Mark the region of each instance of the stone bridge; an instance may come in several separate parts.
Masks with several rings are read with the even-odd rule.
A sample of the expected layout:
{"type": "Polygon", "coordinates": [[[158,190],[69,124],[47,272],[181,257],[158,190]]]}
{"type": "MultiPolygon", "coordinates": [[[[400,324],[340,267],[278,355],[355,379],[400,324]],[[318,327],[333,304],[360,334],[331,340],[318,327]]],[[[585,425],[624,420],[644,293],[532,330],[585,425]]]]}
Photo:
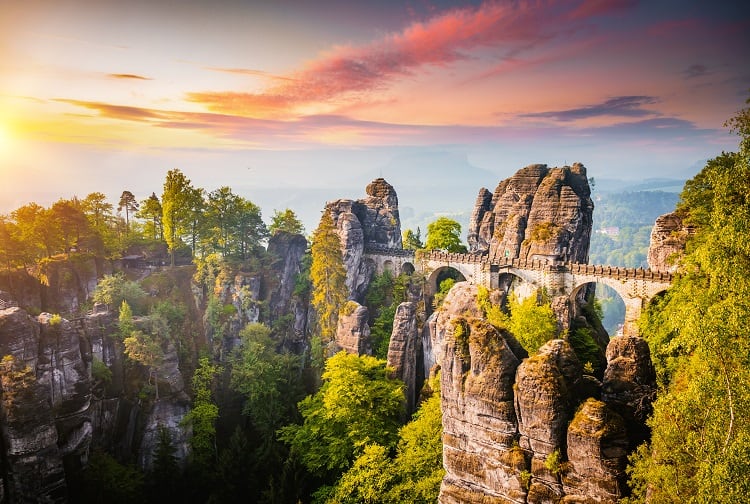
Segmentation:
{"type": "Polygon", "coordinates": [[[434,294],[437,289],[437,281],[441,273],[449,269],[457,270],[468,282],[490,288],[511,287],[522,299],[536,293],[541,287],[553,298],[566,297],[572,302],[585,286],[594,283],[602,283],[614,289],[625,303],[625,320],[623,331],[624,335],[638,335],[637,323],[643,309],[655,296],[669,287],[673,279],[672,273],[649,270],[573,263],[563,263],[547,258],[543,258],[526,261],[518,259],[491,257],[485,254],[465,254],[436,251],[420,251],[380,248],[367,248],[364,252],[364,257],[373,262],[378,273],[388,270],[396,274],[404,272],[411,274],[416,271],[424,275],[428,294],[434,294]]]}

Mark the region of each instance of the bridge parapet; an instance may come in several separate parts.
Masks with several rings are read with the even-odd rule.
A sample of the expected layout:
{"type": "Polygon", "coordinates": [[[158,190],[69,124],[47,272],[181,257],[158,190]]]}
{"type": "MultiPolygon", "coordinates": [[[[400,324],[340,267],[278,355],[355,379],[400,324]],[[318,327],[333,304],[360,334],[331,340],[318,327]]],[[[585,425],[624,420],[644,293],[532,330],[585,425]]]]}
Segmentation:
{"type": "Polygon", "coordinates": [[[421,254],[422,257],[430,261],[434,261],[439,262],[443,261],[457,263],[469,264],[486,263],[488,255],[486,254],[455,253],[432,250],[431,251],[427,251],[421,254]]]}
{"type": "Polygon", "coordinates": [[[373,245],[367,245],[364,249],[364,254],[384,256],[405,257],[413,257],[415,254],[413,250],[407,249],[390,248],[388,247],[373,245]]]}

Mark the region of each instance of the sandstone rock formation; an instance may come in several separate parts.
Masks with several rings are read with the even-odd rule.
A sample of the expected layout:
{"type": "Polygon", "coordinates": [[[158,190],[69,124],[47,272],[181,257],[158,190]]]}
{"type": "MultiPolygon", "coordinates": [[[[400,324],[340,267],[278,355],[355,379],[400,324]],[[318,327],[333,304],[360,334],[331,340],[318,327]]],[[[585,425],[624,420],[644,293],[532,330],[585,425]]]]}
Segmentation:
{"type": "Polygon", "coordinates": [[[637,337],[618,336],[611,339],[606,352],[608,364],[604,374],[602,392],[602,400],[617,410],[625,419],[632,449],[647,437],[645,422],[651,412],[651,405],[656,393],[656,374],[650,356],[650,350],[647,343],[643,338],[637,337]]]}
{"type": "Polygon", "coordinates": [[[0,429],[3,438],[0,469],[1,477],[6,483],[9,502],[65,502],[67,498],[65,465],[79,469],[84,466],[91,437],[90,392],[87,366],[83,359],[78,333],[67,320],[49,317],[45,312],[35,320],[22,309],[14,307],[0,311],[0,353],[3,357],[2,366],[2,399],[0,403],[0,429]]]}
{"type": "Polygon", "coordinates": [[[0,393],[0,476],[7,491],[3,502],[67,502],[68,484],[79,479],[92,447],[102,447],[121,461],[138,461],[142,467],[149,468],[157,442],[157,430],[161,424],[170,430],[178,461],[183,463],[187,459],[190,430],[181,422],[190,407],[174,344],[166,344],[164,362],[158,369],[160,400],[138,400],[133,385],[146,382],[145,376],[133,376],[142,371],[133,366],[127,378],[122,343],[117,335],[117,316],[109,312],[96,313],[72,322],[58,316],[45,313],[33,318],[20,307],[0,308],[0,393]],[[111,372],[111,379],[105,382],[91,370],[95,360],[111,372]]]}
{"type": "Polygon", "coordinates": [[[270,291],[268,295],[269,323],[273,324],[289,314],[292,314],[292,328],[290,332],[293,336],[291,341],[284,341],[285,346],[291,350],[301,353],[305,338],[307,314],[306,303],[293,297],[297,276],[301,270],[301,263],[307,247],[307,242],[304,236],[280,231],[273,235],[269,240],[268,251],[275,259],[271,265],[272,277],[270,283],[270,291]]]}
{"type": "Polygon", "coordinates": [[[519,361],[510,349],[501,333],[482,319],[457,317],[454,321],[456,327],[447,335],[441,369],[441,385],[443,420],[443,457],[446,474],[441,488],[440,499],[441,503],[496,502],[525,502],[525,484],[521,475],[527,466],[525,453],[513,443],[517,438],[517,424],[513,401],[513,381],[519,361]]]}
{"type": "Polygon", "coordinates": [[[335,343],[337,347],[344,350],[349,353],[359,355],[372,355],[372,348],[370,336],[370,329],[368,323],[369,315],[367,307],[360,305],[354,301],[349,300],[339,312],[337,331],[335,338],[335,343]]]}
{"type": "Polygon", "coordinates": [[[609,343],[604,383],[583,374],[582,366],[570,345],[562,339],[550,340],[530,358],[513,349],[517,344],[513,336],[486,323],[477,301],[477,287],[461,282],[449,292],[442,307],[431,321],[432,334],[430,345],[440,367],[444,438],[444,464],[446,471],[439,499],[440,503],[509,503],[584,502],[615,503],[627,493],[625,469],[628,454],[635,446],[634,440],[644,428],[645,417],[641,414],[650,402],[654,381],[646,344],[641,338],[615,338],[609,343]]]}
{"type": "Polygon", "coordinates": [[[587,263],[592,220],[593,205],[585,167],[577,163],[571,167],[551,168],[541,164],[527,166],[508,179],[500,182],[491,197],[487,189],[480,190],[468,228],[468,243],[471,252],[487,252],[493,256],[525,259],[545,259],[587,263]]]}
{"type": "Polygon", "coordinates": [[[684,217],[679,211],[662,215],[657,218],[651,233],[648,254],[648,260],[649,268],[653,270],[674,272],[678,269],[678,258],[684,251],[688,237],[695,232],[695,229],[684,222],[684,217]]]}
{"type": "Polygon", "coordinates": [[[388,349],[387,364],[395,370],[395,376],[402,380],[406,386],[406,407],[408,413],[412,413],[415,408],[418,389],[418,370],[420,343],[417,324],[416,304],[412,302],[404,302],[399,305],[396,310],[393,323],[393,328],[388,349]]]}
{"type": "Polygon", "coordinates": [[[629,448],[629,443],[624,419],[608,405],[591,397],[583,403],[568,427],[567,442],[568,468],[562,472],[563,489],[567,497],[566,502],[615,502],[625,494],[627,456],[629,448]]]}
{"type": "Polygon", "coordinates": [[[374,264],[363,260],[362,256],[366,247],[395,248],[402,247],[397,195],[393,187],[380,177],[368,185],[366,191],[368,195],[365,199],[356,200],[342,199],[326,203],[325,211],[331,213],[340,239],[345,268],[347,272],[346,284],[350,293],[350,298],[361,302],[375,269],[374,264]]]}

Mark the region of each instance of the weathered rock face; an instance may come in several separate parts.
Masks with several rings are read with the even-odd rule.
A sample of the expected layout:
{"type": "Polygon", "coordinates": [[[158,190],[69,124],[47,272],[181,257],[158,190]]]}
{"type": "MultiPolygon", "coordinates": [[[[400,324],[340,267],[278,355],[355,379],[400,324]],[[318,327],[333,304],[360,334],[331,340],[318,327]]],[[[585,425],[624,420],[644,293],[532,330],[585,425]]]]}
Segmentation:
{"type": "Polygon", "coordinates": [[[395,375],[406,384],[406,397],[407,413],[412,413],[415,409],[417,389],[417,365],[419,358],[418,351],[419,345],[416,310],[416,305],[412,302],[404,302],[399,305],[396,310],[393,323],[393,328],[388,350],[387,364],[395,370],[395,375]]]}
{"type": "Polygon", "coordinates": [[[531,165],[518,171],[515,175],[499,184],[490,198],[488,189],[481,189],[469,224],[468,239],[470,252],[487,252],[493,256],[526,259],[550,259],[583,263],[587,262],[592,221],[593,206],[585,166],[576,163],[572,167],[550,168],[543,164],[531,165]]]}
{"type": "Polygon", "coordinates": [[[625,490],[627,457],[629,444],[625,423],[621,416],[603,402],[589,398],[578,410],[568,428],[567,439],[568,469],[562,472],[562,483],[569,502],[615,502],[624,496],[625,490]]]}
{"type": "Polygon", "coordinates": [[[502,334],[482,319],[454,317],[454,330],[447,335],[441,369],[441,384],[443,419],[443,457],[446,474],[441,487],[440,502],[447,503],[486,502],[525,502],[526,491],[520,474],[527,466],[525,453],[513,444],[517,437],[517,424],[513,401],[513,381],[519,361],[505,341],[502,334]]]}
{"type": "Polygon", "coordinates": [[[7,485],[9,502],[64,502],[67,498],[65,465],[74,469],[83,467],[91,437],[90,391],[87,365],[82,354],[77,331],[65,320],[53,319],[46,313],[40,315],[38,320],[33,319],[23,310],[16,307],[0,311],[0,354],[4,357],[2,365],[2,400],[0,407],[3,455],[0,470],[7,485]]]}
{"type": "Polygon", "coordinates": [[[347,273],[346,284],[350,293],[350,298],[361,302],[375,269],[374,264],[363,260],[362,256],[366,247],[402,248],[397,196],[393,187],[380,177],[367,186],[367,198],[358,200],[343,199],[327,202],[325,209],[332,217],[340,239],[345,268],[347,273]]]}
{"type": "Polygon", "coordinates": [[[339,313],[337,330],[335,341],[338,348],[342,349],[349,353],[359,355],[372,355],[372,349],[370,335],[370,329],[368,324],[369,314],[367,307],[360,305],[354,301],[347,301],[347,302],[339,313]]]}
{"type": "Polygon", "coordinates": [[[22,269],[0,272],[0,289],[7,291],[20,306],[26,309],[32,309],[36,312],[42,311],[66,314],[77,313],[93,292],[100,277],[112,273],[112,264],[102,259],[81,255],[73,255],[68,259],[51,261],[33,271],[22,269]]]}
{"type": "Polygon", "coordinates": [[[302,259],[307,247],[307,241],[303,235],[280,231],[269,238],[268,251],[275,259],[271,266],[273,274],[273,282],[268,296],[269,318],[269,323],[272,324],[289,314],[293,314],[292,325],[292,341],[284,342],[290,349],[300,351],[305,338],[307,313],[296,308],[299,307],[306,307],[307,303],[294,302],[293,297],[297,276],[300,272],[302,259]]]}
{"type": "Polygon", "coordinates": [[[628,454],[642,438],[637,438],[645,427],[644,405],[650,404],[654,381],[647,346],[641,338],[614,338],[607,349],[607,365],[603,384],[591,376],[584,375],[581,364],[570,345],[562,339],[550,340],[528,359],[511,335],[495,328],[482,319],[482,311],[477,302],[477,287],[461,282],[448,293],[442,306],[431,319],[429,344],[441,370],[445,476],[439,499],[440,503],[512,503],[585,502],[614,503],[627,493],[625,469],[628,454]]]}
{"type": "Polygon", "coordinates": [[[651,405],[656,393],[656,375],[650,356],[650,350],[645,339],[638,337],[617,336],[611,339],[606,352],[608,364],[604,374],[602,392],[602,400],[616,409],[625,420],[628,426],[628,433],[632,449],[646,438],[647,432],[645,425],[645,421],[652,411],[651,405]]]}
{"type": "MultiPolygon", "coordinates": [[[[136,461],[148,469],[156,445],[158,426],[163,425],[170,429],[178,461],[186,461],[190,430],[181,424],[189,408],[189,399],[184,389],[184,380],[179,368],[177,352],[171,343],[165,347],[165,358],[158,370],[159,400],[146,402],[141,407],[133,383],[146,383],[145,373],[140,379],[125,373],[123,346],[117,335],[117,316],[109,312],[95,313],[74,323],[45,313],[34,319],[18,306],[0,310],[0,396],[0,477],[4,482],[6,502],[66,502],[70,481],[80,481],[80,472],[85,466],[92,446],[102,447],[121,461],[136,461]],[[111,380],[104,380],[94,372],[92,378],[92,364],[95,360],[111,372],[111,380]]],[[[129,373],[139,373],[137,365],[129,373]]]]}
{"type": "Polygon", "coordinates": [[[684,216],[677,212],[662,215],[657,218],[651,232],[648,259],[649,268],[653,270],[673,272],[677,270],[679,257],[684,251],[688,237],[695,232],[694,227],[686,225],[683,218],[684,216]]]}

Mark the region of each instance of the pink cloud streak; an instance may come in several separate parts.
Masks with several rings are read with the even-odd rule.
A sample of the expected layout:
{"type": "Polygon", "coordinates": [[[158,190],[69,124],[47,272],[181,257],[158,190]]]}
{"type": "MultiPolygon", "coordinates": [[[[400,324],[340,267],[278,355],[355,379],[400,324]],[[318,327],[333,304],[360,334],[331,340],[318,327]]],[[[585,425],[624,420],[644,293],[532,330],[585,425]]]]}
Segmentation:
{"type": "Polygon", "coordinates": [[[254,116],[262,116],[275,113],[290,113],[295,106],[311,103],[328,103],[355,98],[363,93],[384,89],[397,78],[407,76],[426,66],[447,66],[456,62],[472,58],[471,51],[489,47],[501,47],[509,57],[552,39],[560,30],[561,20],[577,23],[582,19],[621,9],[630,5],[630,0],[612,0],[597,2],[593,5],[580,0],[559,0],[541,6],[531,2],[511,3],[490,1],[478,7],[455,9],[436,16],[425,22],[414,23],[399,33],[389,35],[364,46],[341,46],[306,64],[302,69],[287,76],[290,80],[269,87],[262,93],[195,92],[188,94],[187,100],[204,104],[212,111],[254,116]]]}

